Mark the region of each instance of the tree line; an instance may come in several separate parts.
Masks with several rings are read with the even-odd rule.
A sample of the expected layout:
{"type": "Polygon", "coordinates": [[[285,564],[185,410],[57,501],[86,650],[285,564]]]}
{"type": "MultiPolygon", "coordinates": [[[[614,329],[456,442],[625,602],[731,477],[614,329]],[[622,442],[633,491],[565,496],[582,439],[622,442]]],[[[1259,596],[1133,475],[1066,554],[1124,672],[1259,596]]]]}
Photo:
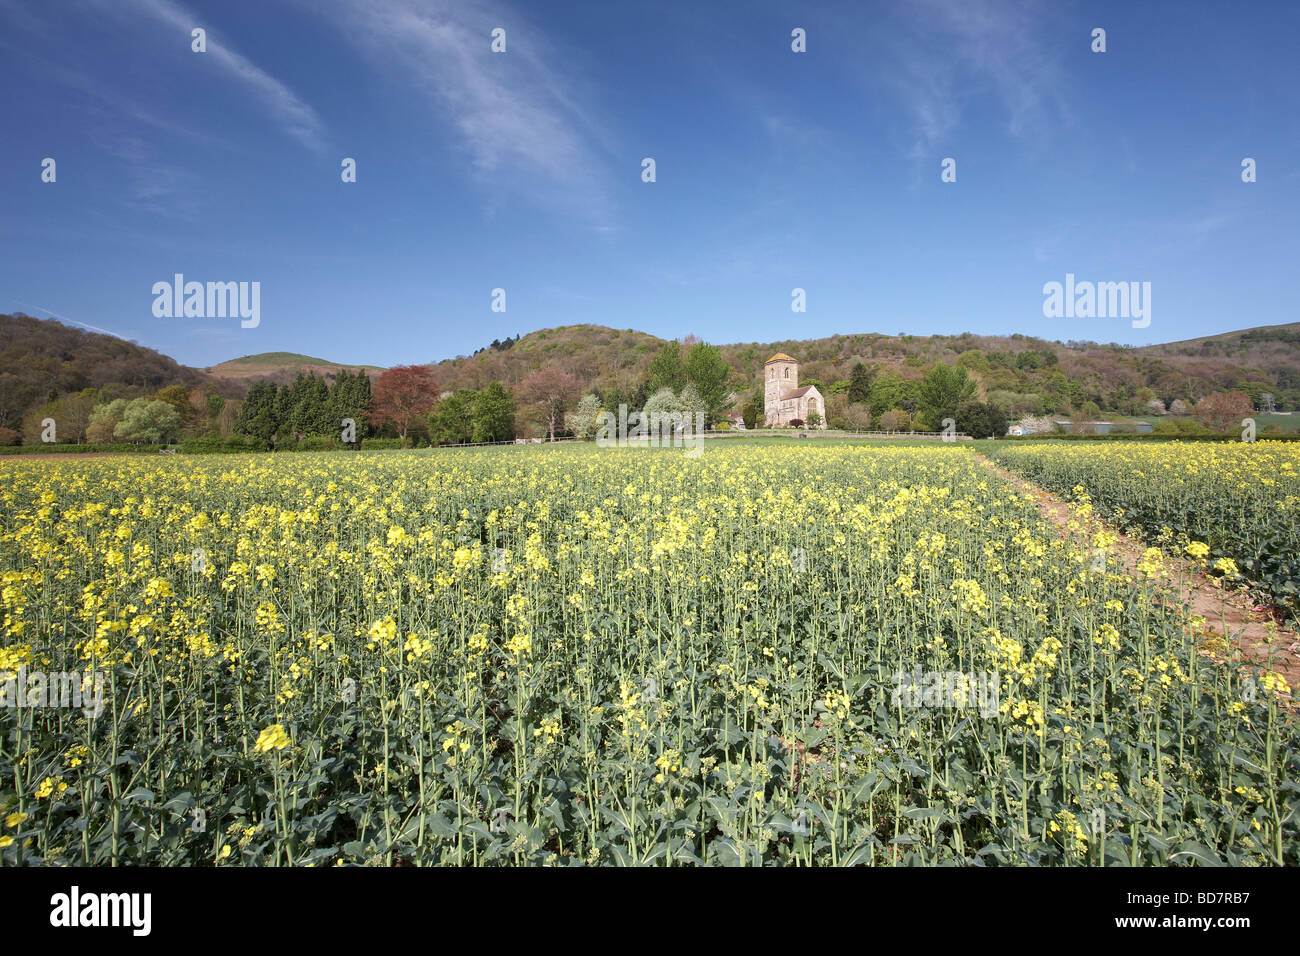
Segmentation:
{"type": "Polygon", "coordinates": [[[368,435],[367,416],[373,397],[371,381],[365,372],[343,370],[336,373],[332,385],[313,373],[299,373],[293,383],[281,387],[266,381],[255,383],[246,395],[234,423],[234,431],[274,446],[314,437],[344,441],[346,422],[353,423],[346,436],[356,443],[368,435]]]}

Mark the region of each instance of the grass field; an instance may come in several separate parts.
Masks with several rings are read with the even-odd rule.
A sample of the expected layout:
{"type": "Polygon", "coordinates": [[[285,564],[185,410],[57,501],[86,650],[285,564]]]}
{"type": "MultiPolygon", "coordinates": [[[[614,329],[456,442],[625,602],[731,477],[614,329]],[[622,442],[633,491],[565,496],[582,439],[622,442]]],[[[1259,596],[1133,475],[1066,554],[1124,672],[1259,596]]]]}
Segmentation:
{"type": "Polygon", "coordinates": [[[1300,415],[1296,414],[1281,415],[1277,414],[1259,414],[1255,416],[1257,426],[1260,430],[1270,427],[1275,427],[1287,432],[1293,432],[1300,431],[1300,415]]]}
{"type": "MultiPolygon", "coordinates": [[[[4,632],[0,677],[11,681],[0,717],[0,859],[5,864],[718,864],[1298,864],[1297,725],[1280,678],[1261,668],[1212,661],[1150,551],[1135,575],[1096,561],[1100,533],[1084,514],[1075,537],[1062,538],[1028,499],[983,467],[970,445],[710,442],[697,460],[669,451],[536,446],[426,452],[0,462],[0,592],[4,632]],[[80,707],[49,690],[73,674],[80,707]]],[[[1203,462],[1204,448],[1162,449],[1175,472],[1203,462]]],[[[1097,445],[1060,450],[1101,475],[1097,445]]],[[[1228,479],[1197,484],[1206,501],[1227,493],[1228,479]]],[[[1291,493],[1288,485],[1260,489],[1261,501],[1291,493]]]]}

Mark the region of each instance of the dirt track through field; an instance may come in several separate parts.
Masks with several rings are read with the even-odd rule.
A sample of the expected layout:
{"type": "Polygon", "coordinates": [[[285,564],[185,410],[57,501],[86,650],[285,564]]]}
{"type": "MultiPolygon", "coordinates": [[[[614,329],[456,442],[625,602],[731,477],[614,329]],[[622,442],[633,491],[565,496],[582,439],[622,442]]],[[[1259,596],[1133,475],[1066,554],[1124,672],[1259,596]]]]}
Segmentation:
{"type": "MultiPolygon", "coordinates": [[[[1188,602],[1190,614],[1204,617],[1208,630],[1219,639],[1202,641],[1207,654],[1218,659],[1224,659],[1226,648],[1231,648],[1231,655],[1282,674],[1291,688],[1293,704],[1300,693],[1300,634],[1281,626],[1283,614],[1272,606],[1254,603],[1259,599],[1240,589],[1224,590],[1191,561],[1165,555],[1163,560],[1170,579],[1188,602]]],[[[1124,534],[1111,523],[1093,514],[1085,521],[1070,503],[979,454],[981,464],[1019,491],[1030,496],[1048,522],[1057,528],[1063,537],[1082,534],[1067,527],[1071,521],[1105,527],[1118,537],[1110,552],[1128,573],[1133,574],[1148,544],[1140,539],[1124,534]]]]}

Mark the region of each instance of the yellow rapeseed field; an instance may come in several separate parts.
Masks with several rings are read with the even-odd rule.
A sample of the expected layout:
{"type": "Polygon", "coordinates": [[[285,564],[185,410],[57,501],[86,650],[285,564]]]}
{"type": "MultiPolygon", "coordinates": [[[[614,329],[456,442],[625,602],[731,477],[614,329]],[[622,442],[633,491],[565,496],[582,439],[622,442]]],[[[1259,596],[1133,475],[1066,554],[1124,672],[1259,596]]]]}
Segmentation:
{"type": "Polygon", "coordinates": [[[1030,502],[979,465],[970,448],[713,444],[694,460],[674,451],[581,447],[0,463],[1,681],[7,682],[0,764],[0,861],[59,864],[842,864],[1297,863],[1296,728],[1278,676],[1206,660],[1163,581],[1159,550],[1130,578],[1048,527],[1030,502]],[[53,680],[74,673],[82,707],[52,700],[53,680]]]}
{"type": "Polygon", "coordinates": [[[1085,450],[1067,443],[1000,443],[992,453],[996,460],[1050,490],[1087,502],[1107,517],[1166,547],[1173,547],[1202,560],[1212,573],[1244,577],[1259,584],[1295,612],[1300,589],[1300,443],[1275,441],[1218,443],[1097,443],[1085,450]]]}

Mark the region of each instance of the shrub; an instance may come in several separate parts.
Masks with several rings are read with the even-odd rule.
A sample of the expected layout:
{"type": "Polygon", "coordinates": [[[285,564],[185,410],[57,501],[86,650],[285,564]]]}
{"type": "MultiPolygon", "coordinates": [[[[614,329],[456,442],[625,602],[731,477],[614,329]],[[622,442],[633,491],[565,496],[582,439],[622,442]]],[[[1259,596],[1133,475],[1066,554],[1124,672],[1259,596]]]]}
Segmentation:
{"type": "Polygon", "coordinates": [[[233,435],[226,437],[208,435],[187,440],[181,443],[180,450],[184,454],[227,453],[243,453],[268,450],[265,442],[253,436],[245,435],[233,435]]]}
{"type": "Polygon", "coordinates": [[[156,454],[159,446],[118,443],[89,443],[85,444],[65,443],[41,443],[30,445],[0,446],[0,455],[36,455],[59,454],[116,453],[143,453],[156,454]]]}

